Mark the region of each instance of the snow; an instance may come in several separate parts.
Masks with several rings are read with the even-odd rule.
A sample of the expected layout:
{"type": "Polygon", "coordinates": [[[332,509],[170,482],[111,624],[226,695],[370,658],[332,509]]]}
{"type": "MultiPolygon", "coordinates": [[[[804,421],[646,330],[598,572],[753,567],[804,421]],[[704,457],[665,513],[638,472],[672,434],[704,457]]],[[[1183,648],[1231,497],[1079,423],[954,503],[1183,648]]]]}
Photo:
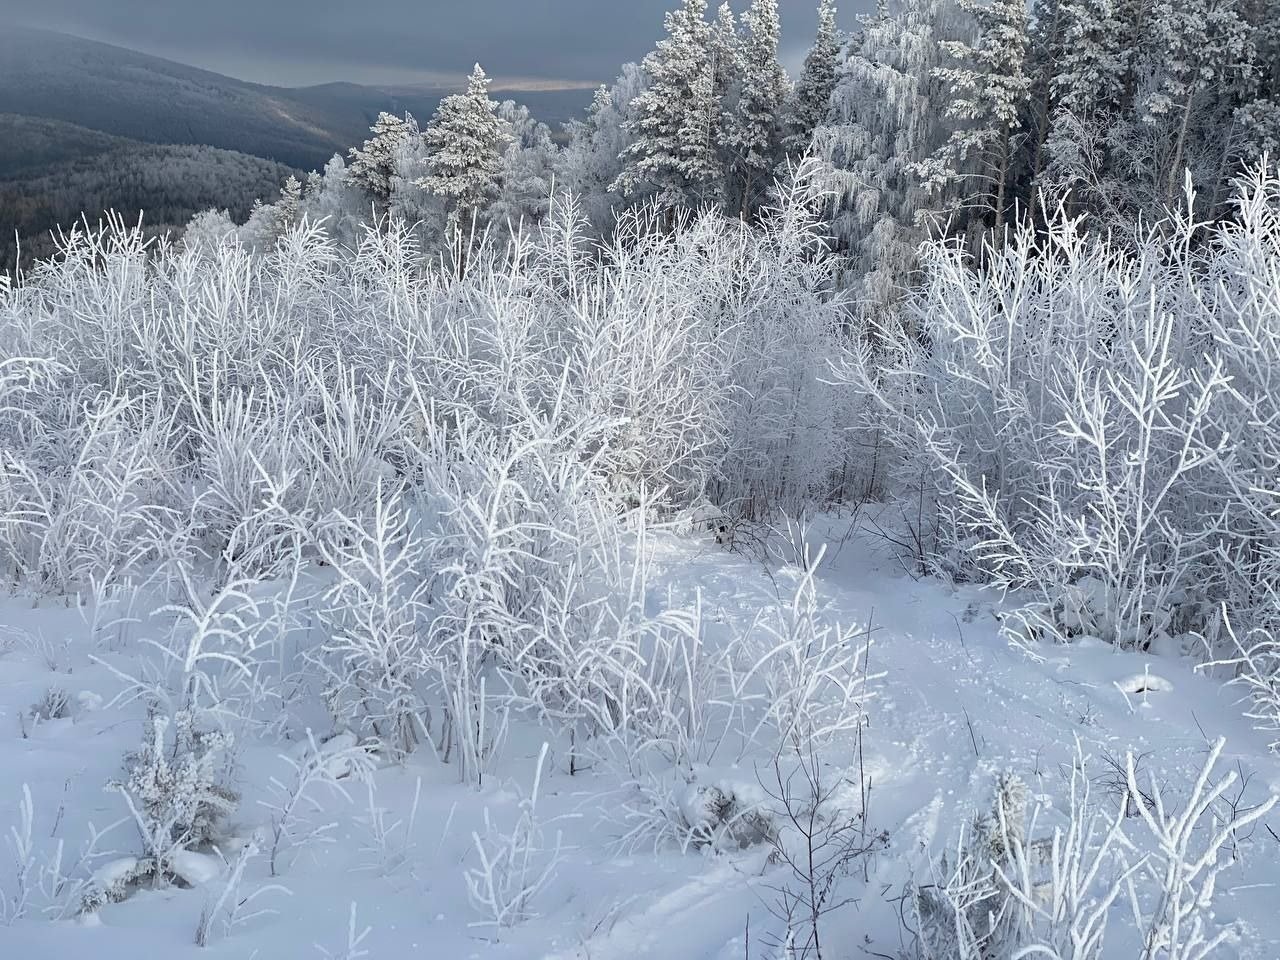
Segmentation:
{"type": "Polygon", "coordinates": [[[181,850],[171,859],[171,867],[174,874],[191,887],[208,884],[223,874],[223,861],[215,855],[189,850],[181,850]]]}
{"type": "MultiPolygon", "coordinates": [[[[725,960],[741,957],[748,936],[754,952],[782,927],[771,911],[781,877],[765,845],[618,850],[607,810],[621,785],[589,770],[569,777],[562,757],[547,762],[537,801],[544,849],[557,831],[565,838],[558,858],[525,923],[487,928],[468,900],[463,870],[475,866],[472,832],[483,832],[486,814],[501,831],[515,824],[531,787],[544,734],[519,719],[481,792],[457,783],[456,771],[424,749],[373,774],[377,806],[386,810],[401,857],[380,860],[371,839],[363,789],[313,795],[320,818],[336,823],[332,843],[307,846],[272,879],[260,858],[246,868],[242,896],[276,882],[293,895],[268,890],[253,906],[265,910],[200,951],[191,936],[207,898],[199,888],[226,874],[222,859],[209,852],[181,852],[172,867],[193,888],[145,888],[86,923],[55,923],[33,916],[0,930],[0,956],[37,960],[79,957],[309,957],[344,950],[352,906],[370,958],[429,951],[431,956],[616,960],[650,957],[725,960]]],[[[889,846],[848,882],[857,903],[832,916],[827,938],[893,957],[900,946],[897,899],[909,879],[955,842],[958,826],[987,805],[996,775],[1015,771],[1057,811],[1065,798],[1064,773],[1078,749],[1095,757],[1141,755],[1141,769],[1187,783],[1216,737],[1227,737],[1224,764],[1240,771],[1245,805],[1280,787],[1280,766],[1227,691],[1184,659],[1157,657],[1094,643],[1042,648],[1039,661],[1011,647],[999,634],[1000,598],[976,586],[955,586],[909,575],[887,544],[863,529],[848,537],[849,519],[831,516],[809,528],[812,545],[830,545],[816,576],[823,620],[871,626],[871,672],[883,672],[862,739],[845,735],[823,752],[824,765],[868,786],[868,825],[889,835],[889,846]]],[[[28,783],[36,803],[35,843],[80,846],[90,819],[101,827],[125,815],[116,795],[102,790],[139,739],[144,708],[121,699],[118,674],[136,650],[99,654],[73,608],[14,597],[1,601],[0,620],[35,634],[70,636],[64,668],[102,707],[82,714],[71,733],[23,739],[14,720],[56,677],[33,651],[13,648],[0,661],[0,763],[8,787],[0,799],[0,826],[18,822],[19,785],[28,783]]],[[[797,569],[763,565],[727,551],[701,532],[653,536],[653,593],[679,604],[697,596],[722,630],[786,603],[797,569]]],[[[1275,847],[1266,830],[1257,830],[1221,883],[1214,901],[1215,922],[1240,921],[1243,935],[1214,955],[1271,960],[1280,954],[1280,919],[1274,911],[1275,847]]],[[[688,822],[706,821],[727,796],[759,803],[768,755],[715,758],[674,800],[688,822]]],[[[261,805],[270,777],[286,778],[281,743],[264,733],[241,741],[236,782],[244,792],[233,828],[243,835],[268,825],[261,805]]],[[[93,881],[107,885],[137,865],[133,827],[117,827],[93,881]]],[[[320,744],[323,753],[355,746],[354,735],[342,733],[320,744]]],[[[1117,934],[1106,957],[1131,958],[1133,943],[1117,934]]],[[[308,748],[302,730],[284,748],[300,759],[308,748]]]]}

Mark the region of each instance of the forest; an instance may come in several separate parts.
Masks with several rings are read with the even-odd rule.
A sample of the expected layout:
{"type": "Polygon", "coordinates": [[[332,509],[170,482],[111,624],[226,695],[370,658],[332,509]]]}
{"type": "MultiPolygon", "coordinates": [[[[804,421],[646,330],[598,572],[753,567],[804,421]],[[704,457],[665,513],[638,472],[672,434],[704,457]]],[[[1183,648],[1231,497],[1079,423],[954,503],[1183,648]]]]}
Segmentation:
{"type": "MultiPolygon", "coordinates": [[[[182,233],[191,218],[214,203],[246,219],[258,198],[275,194],[281,181],[294,173],[289,167],[256,157],[205,146],[160,146],[95,135],[93,131],[70,128],[83,136],[81,143],[66,137],[68,125],[57,124],[38,170],[25,169],[7,178],[0,175],[0,222],[7,226],[0,238],[0,263],[11,269],[54,257],[58,249],[57,230],[86,222],[94,226],[113,212],[135,225],[140,219],[149,237],[182,233]]],[[[32,120],[20,117],[0,117],[0,137],[8,134],[30,147],[32,120]]]]}
{"type": "Polygon", "coordinates": [[[817,36],[795,80],[780,66],[777,0],[752,0],[744,11],[681,0],[644,62],[627,66],[559,136],[515,102],[492,100],[482,66],[428,118],[381,114],[364,142],[248,209],[231,193],[159,237],[120,218],[64,229],[51,256],[0,280],[0,757],[11,864],[0,872],[0,945],[32,957],[224,956],[754,960],[1275,960],[1280,944],[1280,340],[1280,18],[1275,0],[888,1],[843,32],[833,0],[820,0],[817,36]]]}

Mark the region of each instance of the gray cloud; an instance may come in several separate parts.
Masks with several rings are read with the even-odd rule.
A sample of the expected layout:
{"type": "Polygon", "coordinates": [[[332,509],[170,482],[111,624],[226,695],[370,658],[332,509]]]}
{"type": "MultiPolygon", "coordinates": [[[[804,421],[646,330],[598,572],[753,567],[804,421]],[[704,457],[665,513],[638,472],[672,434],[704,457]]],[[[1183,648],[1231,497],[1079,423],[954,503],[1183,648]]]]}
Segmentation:
{"type": "MultiPolygon", "coordinates": [[[[15,22],[58,30],[129,47],[257,82],[298,85],[339,80],[372,83],[411,82],[457,82],[477,60],[498,79],[591,85],[611,79],[622,62],[641,58],[661,33],[662,13],[678,0],[0,0],[0,23],[15,22]]],[[[817,0],[779,0],[784,20],[784,61],[797,67],[813,35],[817,0]]],[[[841,11],[841,24],[849,29],[870,0],[847,0],[841,11]]],[[[748,0],[736,0],[732,5],[740,11],[748,0]]]]}

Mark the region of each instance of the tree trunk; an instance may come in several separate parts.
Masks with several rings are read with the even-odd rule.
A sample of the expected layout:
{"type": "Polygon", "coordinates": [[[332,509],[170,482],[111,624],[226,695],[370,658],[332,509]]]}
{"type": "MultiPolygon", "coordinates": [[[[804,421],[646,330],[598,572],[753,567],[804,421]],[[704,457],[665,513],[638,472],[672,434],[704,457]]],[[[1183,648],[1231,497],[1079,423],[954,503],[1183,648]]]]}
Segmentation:
{"type": "Polygon", "coordinates": [[[1040,205],[1040,192],[1038,188],[1039,177],[1043,169],[1043,155],[1049,129],[1052,105],[1052,97],[1051,92],[1054,66],[1049,57],[1049,51],[1059,36],[1061,3],[1057,1],[1053,8],[1053,14],[1048,36],[1050,38],[1043,53],[1041,80],[1042,94],[1037,109],[1039,121],[1032,166],[1031,188],[1032,192],[1031,208],[1033,216],[1040,205]]]}
{"type": "Polygon", "coordinates": [[[1172,206],[1176,198],[1178,187],[1184,177],[1181,167],[1193,104],[1195,96],[1194,87],[1188,94],[1183,110],[1179,131],[1175,145],[1175,151],[1170,167],[1167,199],[1172,206]]]}
{"type": "Polygon", "coordinates": [[[998,180],[995,203],[995,220],[996,244],[1003,244],[1003,233],[1006,190],[1010,160],[1010,127],[1007,122],[1002,129],[1000,143],[1000,155],[997,176],[998,180]]]}

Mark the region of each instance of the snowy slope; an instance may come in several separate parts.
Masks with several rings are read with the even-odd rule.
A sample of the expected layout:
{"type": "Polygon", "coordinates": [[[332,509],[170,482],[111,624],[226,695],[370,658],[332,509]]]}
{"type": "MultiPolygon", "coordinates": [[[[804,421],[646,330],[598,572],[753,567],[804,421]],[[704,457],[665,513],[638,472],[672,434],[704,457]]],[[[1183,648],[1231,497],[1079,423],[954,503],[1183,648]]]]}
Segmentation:
{"type": "MultiPolygon", "coordinates": [[[[619,785],[589,771],[571,777],[554,761],[544,775],[539,806],[546,847],[558,832],[562,853],[551,880],[532,903],[533,918],[508,930],[483,927],[468,901],[463,872],[475,862],[472,831],[482,829],[486,808],[495,823],[513,824],[534,777],[541,740],[538,731],[516,724],[496,775],[479,792],[458,783],[454,770],[422,751],[404,765],[379,768],[372,790],[347,777],[343,791],[317,791],[314,823],[333,824],[328,843],[312,843],[281,858],[279,878],[270,878],[262,857],[250,862],[238,898],[262,890],[243,912],[263,911],[198,949],[192,939],[202,910],[221,890],[225,868],[198,875],[217,859],[192,864],[196,888],[145,890],[87,920],[30,918],[0,929],[0,956],[37,960],[79,957],[262,957],[369,956],[728,960],[767,955],[764,945],[782,929],[772,913],[783,877],[761,846],[724,854],[645,848],[619,852],[607,810],[619,785]],[[354,952],[344,955],[353,908],[356,935],[368,930],[354,952]]],[[[838,743],[821,758],[835,774],[864,772],[869,782],[869,828],[889,832],[888,848],[843,882],[854,901],[829,919],[826,957],[900,956],[907,943],[898,920],[902,891],[954,838],[958,825],[988,802],[995,774],[1007,768],[1024,776],[1035,793],[1060,800],[1076,744],[1095,758],[1135,750],[1146,768],[1185,783],[1199,768],[1211,739],[1228,737],[1224,765],[1239,769],[1251,802],[1280,787],[1280,768],[1219,685],[1183,662],[1097,648],[1048,649],[1039,663],[1004,645],[993,616],[998,600],[980,591],[911,578],[882,542],[863,534],[845,539],[848,520],[825,521],[832,543],[818,575],[825,618],[873,626],[872,672],[882,672],[860,756],[853,737],[838,743]]],[[[0,825],[20,827],[23,784],[34,800],[33,847],[42,861],[60,841],[73,861],[91,821],[100,829],[124,816],[123,805],[103,784],[120,775],[120,757],[138,743],[143,712],[139,703],[113,703],[123,686],[110,667],[128,671],[146,622],[104,631],[95,643],[80,611],[65,604],[7,598],[0,607],[0,769],[5,770],[0,825]],[[54,685],[71,695],[70,717],[33,723],[28,711],[54,685]]],[[[795,569],[763,567],[699,538],[663,535],[654,541],[657,588],[673,603],[701,596],[705,616],[724,623],[743,622],[788,597],[795,569]]],[[[1264,828],[1242,847],[1242,860],[1219,887],[1214,905],[1219,920],[1242,920],[1247,935],[1217,956],[1280,957],[1280,920],[1273,908],[1277,844],[1264,828]]],[[[242,742],[235,779],[245,790],[235,823],[244,838],[266,827],[269,781],[290,774],[281,754],[300,756],[306,735],[286,724],[282,739],[242,742]]],[[[717,757],[715,774],[748,783],[768,774],[767,756],[717,757]]],[[[125,822],[109,834],[98,866],[138,850],[135,831],[125,822]]],[[[1107,956],[1132,957],[1133,944],[1118,936],[1107,956]]],[[[3,890],[15,889],[6,864],[3,890]]]]}

